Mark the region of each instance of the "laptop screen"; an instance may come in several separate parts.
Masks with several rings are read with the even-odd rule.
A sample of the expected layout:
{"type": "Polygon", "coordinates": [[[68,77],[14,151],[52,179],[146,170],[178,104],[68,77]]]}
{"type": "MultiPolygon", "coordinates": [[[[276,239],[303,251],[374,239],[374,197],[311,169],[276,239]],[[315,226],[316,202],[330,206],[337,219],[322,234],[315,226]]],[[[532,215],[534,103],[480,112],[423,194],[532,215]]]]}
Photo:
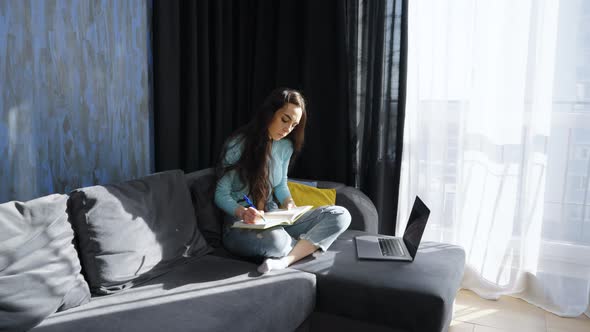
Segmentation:
{"type": "Polygon", "coordinates": [[[430,212],[428,208],[417,195],[411,212],[409,218],[407,226],[403,236],[403,240],[412,258],[414,258],[421,240],[430,212]]]}

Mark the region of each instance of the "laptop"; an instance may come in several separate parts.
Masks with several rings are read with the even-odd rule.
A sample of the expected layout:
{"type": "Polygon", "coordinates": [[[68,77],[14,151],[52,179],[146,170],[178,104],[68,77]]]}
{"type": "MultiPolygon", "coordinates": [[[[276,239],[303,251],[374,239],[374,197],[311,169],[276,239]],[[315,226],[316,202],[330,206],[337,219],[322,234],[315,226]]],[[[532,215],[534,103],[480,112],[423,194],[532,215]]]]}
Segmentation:
{"type": "Polygon", "coordinates": [[[407,226],[404,232],[403,238],[383,235],[365,235],[355,237],[358,259],[386,260],[405,261],[413,261],[416,255],[421,239],[423,235],[430,212],[428,208],[417,195],[409,217],[407,226]]]}

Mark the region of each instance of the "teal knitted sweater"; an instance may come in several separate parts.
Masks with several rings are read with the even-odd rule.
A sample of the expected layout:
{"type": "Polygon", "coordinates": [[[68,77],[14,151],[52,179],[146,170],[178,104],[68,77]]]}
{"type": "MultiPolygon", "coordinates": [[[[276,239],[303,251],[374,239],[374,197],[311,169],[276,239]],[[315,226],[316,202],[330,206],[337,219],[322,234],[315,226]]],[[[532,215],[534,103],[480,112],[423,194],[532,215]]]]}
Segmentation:
{"type": "MultiPolygon", "coordinates": [[[[290,160],[293,150],[293,146],[291,141],[287,139],[282,139],[278,141],[272,141],[271,157],[269,161],[269,173],[271,189],[280,204],[287,198],[291,196],[287,184],[287,173],[290,160]]],[[[228,214],[233,216],[235,209],[239,206],[247,206],[243,199],[243,195],[249,195],[249,187],[243,184],[235,170],[226,173],[223,177],[218,180],[215,192],[215,202],[217,206],[228,214]]],[[[232,165],[238,161],[241,155],[243,148],[242,139],[236,138],[228,143],[223,160],[223,167],[232,165]]],[[[272,206],[273,196],[271,193],[268,198],[265,206],[272,206]]],[[[253,197],[249,196],[252,201],[253,197]]],[[[257,202],[253,201],[256,206],[257,202]]]]}

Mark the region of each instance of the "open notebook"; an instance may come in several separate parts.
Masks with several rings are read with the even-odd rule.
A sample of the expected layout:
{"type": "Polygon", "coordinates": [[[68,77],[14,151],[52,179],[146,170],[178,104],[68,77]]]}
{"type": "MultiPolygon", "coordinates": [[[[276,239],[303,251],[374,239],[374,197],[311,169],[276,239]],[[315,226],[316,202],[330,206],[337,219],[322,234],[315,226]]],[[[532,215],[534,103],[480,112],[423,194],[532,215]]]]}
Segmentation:
{"type": "Polygon", "coordinates": [[[283,209],[275,210],[268,212],[264,214],[265,221],[261,219],[257,219],[257,222],[252,224],[248,224],[241,221],[237,221],[231,226],[234,228],[264,229],[265,229],[280,225],[288,225],[292,224],[302,215],[306,212],[313,208],[310,204],[305,206],[300,206],[293,208],[289,210],[283,209]]]}

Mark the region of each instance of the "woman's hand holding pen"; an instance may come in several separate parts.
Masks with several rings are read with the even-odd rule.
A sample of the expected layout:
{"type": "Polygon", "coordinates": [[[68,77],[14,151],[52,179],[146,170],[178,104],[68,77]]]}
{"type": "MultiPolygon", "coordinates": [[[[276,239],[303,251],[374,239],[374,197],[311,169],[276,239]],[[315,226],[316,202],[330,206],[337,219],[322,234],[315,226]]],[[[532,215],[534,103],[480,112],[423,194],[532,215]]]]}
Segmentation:
{"type": "Polygon", "coordinates": [[[256,218],[263,218],[264,212],[256,209],[253,207],[249,207],[247,208],[241,208],[238,217],[242,219],[245,223],[250,224],[255,223],[257,222],[256,218]]]}
{"type": "Polygon", "coordinates": [[[264,211],[257,210],[252,202],[247,195],[243,195],[243,197],[245,201],[249,206],[249,207],[242,210],[241,215],[242,213],[241,219],[246,223],[254,223],[256,222],[256,218],[259,217],[264,221],[266,221],[264,217],[264,211]]]}

